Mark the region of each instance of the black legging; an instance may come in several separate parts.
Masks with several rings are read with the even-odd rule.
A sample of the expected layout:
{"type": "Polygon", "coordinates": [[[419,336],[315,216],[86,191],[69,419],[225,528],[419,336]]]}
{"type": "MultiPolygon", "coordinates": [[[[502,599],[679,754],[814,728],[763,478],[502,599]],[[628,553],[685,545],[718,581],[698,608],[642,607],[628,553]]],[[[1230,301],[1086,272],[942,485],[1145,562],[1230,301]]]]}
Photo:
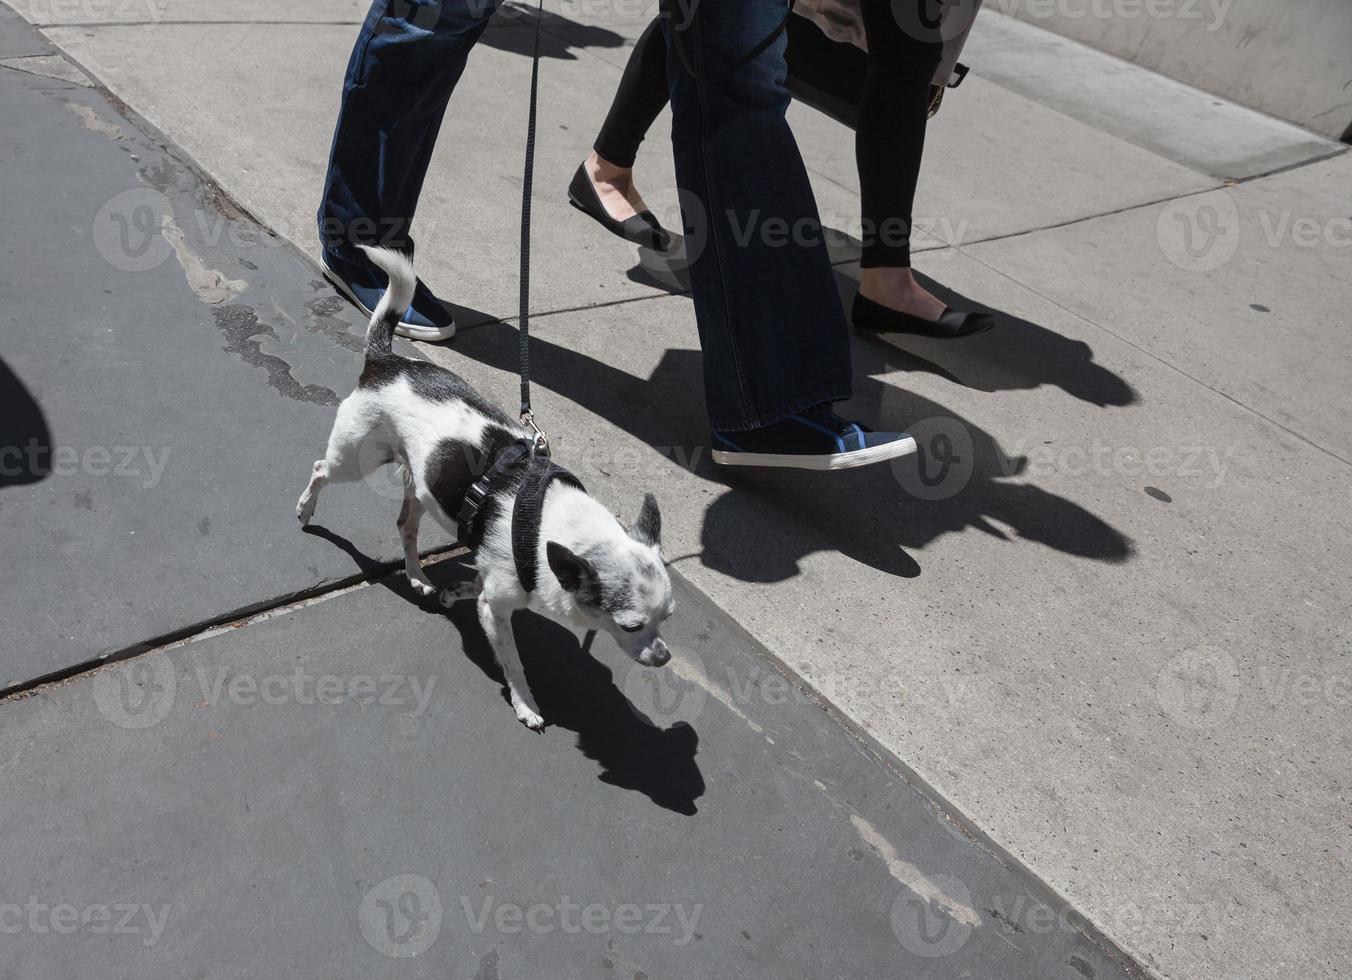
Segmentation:
{"type": "MultiPolygon", "coordinates": [[[[869,49],[859,101],[856,134],[856,157],[861,193],[862,267],[909,267],[912,211],[924,144],[931,82],[942,56],[942,42],[915,40],[898,27],[888,0],[859,0],[869,49]]],[[[667,102],[667,49],[659,21],[653,20],[638,39],[594,148],[601,157],[617,166],[632,167],[643,138],[667,102]]],[[[796,35],[815,44],[825,40],[813,23],[794,15],[789,20],[789,44],[792,49],[796,35]]]]}

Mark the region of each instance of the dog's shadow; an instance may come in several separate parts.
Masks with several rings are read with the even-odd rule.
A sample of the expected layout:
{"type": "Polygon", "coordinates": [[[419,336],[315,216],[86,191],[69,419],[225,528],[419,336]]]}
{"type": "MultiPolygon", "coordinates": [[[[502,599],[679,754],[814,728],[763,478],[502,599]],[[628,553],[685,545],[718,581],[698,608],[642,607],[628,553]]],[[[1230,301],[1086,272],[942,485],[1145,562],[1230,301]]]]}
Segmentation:
{"type": "MultiPolygon", "coordinates": [[[[601,782],[644,794],[657,806],[685,815],[693,815],[706,787],[695,758],[699,741],[697,731],[684,721],[662,729],[637,710],[615,683],[611,670],[591,656],[588,643],[581,643],[572,632],[543,617],[525,611],[513,617],[514,632],[529,684],[547,724],[576,732],[578,749],[601,767],[601,782]]],[[[362,572],[428,614],[448,617],[457,630],[466,656],[489,678],[502,686],[502,698],[509,703],[504,678],[478,620],[473,601],[458,602],[447,612],[436,598],[416,595],[403,574],[361,552],[347,539],[319,525],[310,524],[304,532],[323,538],[347,553],[362,572]]],[[[427,575],[439,589],[469,577],[468,570],[458,561],[446,560],[426,568],[427,575]]],[[[509,709],[503,712],[502,724],[516,724],[509,709]]]]}

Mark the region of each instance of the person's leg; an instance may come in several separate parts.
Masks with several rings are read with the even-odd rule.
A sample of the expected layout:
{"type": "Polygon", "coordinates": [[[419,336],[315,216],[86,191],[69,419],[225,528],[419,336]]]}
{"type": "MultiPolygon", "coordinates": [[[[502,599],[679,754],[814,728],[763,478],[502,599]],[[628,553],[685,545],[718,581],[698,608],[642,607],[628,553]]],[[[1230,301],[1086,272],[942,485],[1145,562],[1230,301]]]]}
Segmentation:
{"type": "Polygon", "coordinates": [[[641,143],[668,100],[666,40],[659,19],[653,19],[636,42],[607,115],[593,146],[570,185],[570,198],[579,209],[597,219],[607,229],[631,241],[663,251],[669,250],[672,240],[644,203],[633,180],[633,167],[641,143]]]}
{"type": "Polygon", "coordinates": [[[829,405],[851,396],[851,360],[846,326],[805,167],[784,116],[787,103],[783,34],[748,60],[750,53],[779,27],[788,9],[781,0],[719,0],[665,17],[676,173],[682,196],[694,303],[703,353],[705,391],[717,462],[833,468],[889,458],[915,448],[909,437],[870,433],[834,416],[829,405]],[[808,445],[814,438],[825,445],[817,452],[808,445]]]}
{"type": "Polygon", "coordinates": [[[662,30],[660,18],[655,18],[637,39],[606,118],[594,143],[594,152],[616,168],[631,169],[634,165],[639,148],[648,131],[668,101],[667,60],[667,42],[662,30]]]}
{"type": "MultiPolygon", "coordinates": [[[[889,0],[860,0],[868,45],[867,68],[856,133],[856,153],[860,183],[862,222],[865,239],[861,257],[861,295],[878,303],[934,321],[944,312],[944,304],[917,284],[911,274],[910,241],[913,205],[923,152],[928,115],[929,89],[943,53],[942,39],[915,37],[899,25],[889,0]]],[[[923,5],[927,0],[896,0],[900,3],[923,5]]],[[[919,16],[907,22],[922,23],[919,16]]]]}
{"type": "MultiPolygon", "coordinates": [[[[498,0],[375,0],[359,34],[347,70],[318,221],[324,262],[359,303],[369,308],[372,288],[377,299],[382,281],[355,246],[359,244],[381,244],[411,253],[414,247],[410,228],[424,179],[450,95],[463,72],[468,54],[490,19],[498,0]]],[[[431,296],[422,286],[414,302],[414,312],[436,319],[436,309],[423,310],[422,301],[431,296]]]]}

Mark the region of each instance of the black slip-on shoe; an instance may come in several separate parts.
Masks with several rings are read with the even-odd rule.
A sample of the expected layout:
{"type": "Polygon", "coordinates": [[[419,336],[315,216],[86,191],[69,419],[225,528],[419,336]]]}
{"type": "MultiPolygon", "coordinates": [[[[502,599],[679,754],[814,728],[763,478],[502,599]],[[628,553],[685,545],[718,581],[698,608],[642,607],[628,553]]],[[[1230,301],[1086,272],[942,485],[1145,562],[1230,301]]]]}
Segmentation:
{"type": "Polygon", "coordinates": [[[609,214],[600,198],[588,174],[585,164],[580,165],[569,185],[568,194],[570,203],[576,208],[591,217],[613,234],[632,243],[661,252],[670,251],[672,238],[652,213],[646,210],[620,222],[609,214]]]}
{"type": "Polygon", "coordinates": [[[940,339],[953,339],[983,333],[993,328],[996,322],[992,314],[980,312],[967,312],[946,308],[937,321],[932,321],[910,314],[895,310],[856,294],[852,309],[852,322],[857,329],[878,333],[904,333],[940,339]]]}

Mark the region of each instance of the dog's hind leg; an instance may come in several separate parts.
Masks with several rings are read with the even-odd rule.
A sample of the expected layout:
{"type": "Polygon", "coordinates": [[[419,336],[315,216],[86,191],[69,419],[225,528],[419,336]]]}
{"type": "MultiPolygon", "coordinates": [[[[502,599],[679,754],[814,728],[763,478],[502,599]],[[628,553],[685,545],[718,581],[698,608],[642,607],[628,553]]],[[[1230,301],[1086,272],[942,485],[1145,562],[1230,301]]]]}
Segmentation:
{"type": "Polygon", "coordinates": [[[406,572],[411,585],[416,593],[422,596],[431,596],[436,592],[436,588],[427,577],[422,569],[417,546],[420,521],[424,511],[422,503],[418,500],[411,487],[406,480],[403,505],[397,522],[403,546],[406,572]]]}
{"type": "Polygon", "coordinates": [[[517,719],[533,730],[540,731],[544,729],[544,721],[530,692],[514,637],[509,610],[504,613],[494,609],[491,603],[481,594],[478,601],[478,611],[481,624],[504,674],[517,719]]]}
{"type": "MultiPolygon", "coordinates": [[[[363,442],[370,440],[373,430],[369,414],[355,393],[340,404],[329,439],[324,458],[314,463],[310,481],[297,502],[296,513],[302,525],[307,525],[313,517],[319,493],[327,483],[359,480],[362,475],[362,466],[359,458],[363,450],[363,442]]],[[[370,448],[380,448],[373,442],[366,454],[370,456],[370,448]]],[[[388,462],[390,458],[382,458],[379,463],[388,462]]]]}
{"type": "Polygon", "coordinates": [[[297,517],[303,526],[308,525],[314,514],[319,492],[328,481],[329,477],[329,468],[326,460],[318,460],[314,463],[310,480],[298,501],[296,509],[297,517]]]}

